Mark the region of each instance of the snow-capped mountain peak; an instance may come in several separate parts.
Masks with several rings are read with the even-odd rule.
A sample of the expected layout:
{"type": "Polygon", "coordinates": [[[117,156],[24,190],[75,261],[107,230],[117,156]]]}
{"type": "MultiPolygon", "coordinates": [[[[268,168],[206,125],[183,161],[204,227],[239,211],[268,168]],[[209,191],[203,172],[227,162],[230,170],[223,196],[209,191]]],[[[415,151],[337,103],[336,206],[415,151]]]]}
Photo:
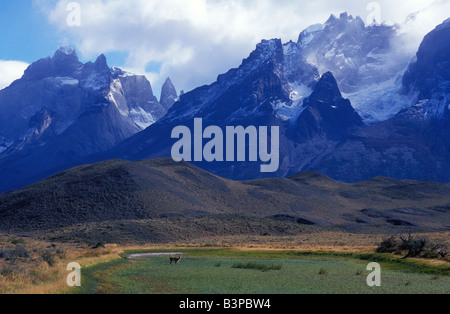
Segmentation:
{"type": "Polygon", "coordinates": [[[16,173],[9,178],[3,167],[4,186],[36,175],[36,171],[43,172],[60,166],[78,158],[109,149],[118,143],[153,124],[165,115],[167,111],[154,96],[150,82],[144,76],[134,75],[117,68],[109,68],[105,55],[101,55],[93,62],[81,63],[74,48],[64,47],[56,51],[53,56],[36,61],[27,68],[22,78],[0,91],[0,161],[8,163],[17,160],[18,168],[10,167],[16,173]],[[29,160],[20,165],[23,153],[28,158],[34,158],[33,162],[29,160]],[[40,164],[35,169],[27,164],[40,164]]]}
{"type": "Polygon", "coordinates": [[[323,24],[312,25],[300,34],[298,42],[301,57],[309,64],[315,67],[321,75],[329,71],[333,73],[343,94],[350,99],[353,105],[366,122],[373,122],[385,120],[390,118],[403,109],[413,104],[399,94],[401,85],[399,81],[413,55],[398,50],[394,43],[399,40],[398,27],[386,25],[374,25],[366,27],[361,18],[342,13],[339,18],[333,15],[323,24]],[[393,104],[388,99],[399,98],[393,104]],[[377,86],[384,86],[378,89],[377,86]]]}

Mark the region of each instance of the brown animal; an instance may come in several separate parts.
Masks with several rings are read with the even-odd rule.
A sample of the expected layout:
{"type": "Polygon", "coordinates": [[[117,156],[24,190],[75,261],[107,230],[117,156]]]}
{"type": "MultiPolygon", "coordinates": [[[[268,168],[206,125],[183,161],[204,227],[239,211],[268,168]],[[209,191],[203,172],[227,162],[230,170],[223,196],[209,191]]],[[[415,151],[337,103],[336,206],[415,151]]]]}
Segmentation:
{"type": "Polygon", "coordinates": [[[174,261],[175,264],[178,264],[182,257],[181,255],[180,257],[176,258],[178,257],[170,257],[170,263],[171,265],[174,261]]]}

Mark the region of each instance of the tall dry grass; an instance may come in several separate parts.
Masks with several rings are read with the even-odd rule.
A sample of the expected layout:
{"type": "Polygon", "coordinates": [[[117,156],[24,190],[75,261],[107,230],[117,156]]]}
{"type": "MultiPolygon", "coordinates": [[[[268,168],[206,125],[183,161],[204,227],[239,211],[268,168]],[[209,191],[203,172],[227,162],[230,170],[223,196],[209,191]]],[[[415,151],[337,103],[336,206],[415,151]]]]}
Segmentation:
{"type": "Polygon", "coordinates": [[[70,273],[67,269],[67,265],[72,262],[77,262],[83,267],[87,267],[98,263],[107,261],[118,258],[122,252],[116,245],[111,245],[101,248],[94,249],[86,245],[64,244],[58,244],[30,239],[12,239],[8,237],[0,236],[0,250],[7,258],[0,258],[0,294],[39,294],[60,293],[66,291],[68,288],[66,281],[67,277],[70,273]],[[20,242],[21,250],[27,252],[19,257],[15,256],[15,252],[16,242],[20,242]]]}

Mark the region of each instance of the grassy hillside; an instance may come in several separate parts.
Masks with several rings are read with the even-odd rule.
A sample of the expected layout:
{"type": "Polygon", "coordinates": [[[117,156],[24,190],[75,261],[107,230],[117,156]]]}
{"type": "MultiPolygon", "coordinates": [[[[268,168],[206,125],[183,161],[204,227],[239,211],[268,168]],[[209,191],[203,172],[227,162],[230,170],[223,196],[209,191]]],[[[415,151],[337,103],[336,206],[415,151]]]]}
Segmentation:
{"type": "Polygon", "coordinates": [[[134,162],[115,160],[74,168],[20,190],[0,195],[0,232],[12,234],[41,235],[50,238],[66,240],[87,238],[112,242],[130,241],[163,242],[174,240],[186,240],[209,236],[252,235],[268,236],[300,234],[311,229],[384,234],[414,232],[450,231],[450,185],[428,182],[402,181],[385,178],[378,178],[354,184],[346,184],[335,181],[316,172],[306,172],[291,177],[239,182],[223,179],[187,163],[176,163],[169,159],[156,159],[134,162]]]}

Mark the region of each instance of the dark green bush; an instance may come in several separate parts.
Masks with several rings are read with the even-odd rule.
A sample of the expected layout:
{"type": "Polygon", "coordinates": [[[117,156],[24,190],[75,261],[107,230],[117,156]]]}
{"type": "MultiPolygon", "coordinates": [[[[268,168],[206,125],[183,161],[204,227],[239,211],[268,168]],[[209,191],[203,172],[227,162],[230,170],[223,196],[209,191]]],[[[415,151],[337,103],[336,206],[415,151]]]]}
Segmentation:
{"type": "Polygon", "coordinates": [[[10,243],[14,245],[23,244],[25,244],[25,240],[21,239],[13,239],[10,243]]]}
{"type": "Polygon", "coordinates": [[[5,249],[1,250],[0,251],[0,259],[9,260],[11,259],[11,255],[9,251],[7,250],[3,250],[5,249]]]}
{"type": "Polygon", "coordinates": [[[49,266],[54,266],[56,264],[56,260],[54,255],[53,253],[49,251],[45,251],[41,256],[44,261],[48,263],[49,266]]]}
{"type": "Polygon", "coordinates": [[[106,245],[102,242],[99,242],[97,243],[91,248],[95,249],[104,248],[105,246],[106,245]]]}
{"type": "Polygon", "coordinates": [[[1,270],[0,273],[1,276],[6,277],[11,276],[14,272],[14,270],[10,268],[5,268],[1,270]]]}
{"type": "Polygon", "coordinates": [[[59,259],[65,259],[66,257],[66,251],[65,251],[61,249],[56,249],[56,251],[55,252],[59,259]]]}
{"type": "Polygon", "coordinates": [[[376,252],[379,253],[398,253],[401,243],[399,239],[398,239],[394,236],[390,237],[390,238],[383,240],[379,247],[377,248],[376,252]]]}
{"type": "Polygon", "coordinates": [[[28,251],[25,246],[21,245],[17,245],[15,249],[12,252],[11,250],[11,255],[16,258],[29,258],[30,256],[28,251]]]}
{"type": "Polygon", "coordinates": [[[280,270],[282,269],[282,265],[280,264],[272,264],[270,265],[252,262],[248,262],[250,263],[238,263],[233,265],[232,268],[241,269],[248,269],[259,270],[265,272],[273,270],[280,270]]]}

